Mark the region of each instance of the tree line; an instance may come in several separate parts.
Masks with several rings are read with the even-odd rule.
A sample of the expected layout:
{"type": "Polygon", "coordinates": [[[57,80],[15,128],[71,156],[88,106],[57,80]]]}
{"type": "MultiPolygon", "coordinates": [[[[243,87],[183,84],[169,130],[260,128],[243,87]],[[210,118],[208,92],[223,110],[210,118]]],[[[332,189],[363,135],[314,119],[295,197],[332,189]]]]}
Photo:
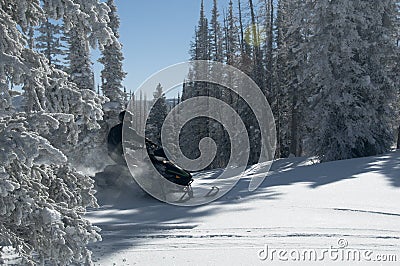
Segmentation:
{"type": "MultiPolygon", "coordinates": [[[[322,161],[328,161],[375,155],[389,151],[396,145],[399,122],[398,110],[399,76],[399,2],[394,0],[375,1],[361,0],[350,1],[340,0],[247,0],[229,1],[228,7],[220,11],[216,0],[214,0],[210,19],[206,16],[203,1],[201,2],[200,17],[190,51],[191,60],[211,60],[231,65],[246,73],[255,81],[269,101],[275,118],[277,131],[277,142],[276,159],[291,156],[316,156],[322,161]]],[[[245,122],[251,145],[251,157],[248,164],[256,162],[259,155],[260,138],[258,126],[249,107],[233,92],[217,85],[198,82],[185,82],[182,100],[198,96],[211,96],[219,98],[234,107],[245,122]]],[[[189,139],[183,148],[189,157],[199,156],[199,150],[191,144],[194,136],[198,142],[202,137],[209,136],[222,145],[219,161],[214,161],[212,167],[223,167],[229,158],[229,140],[223,128],[215,125],[215,120],[194,121],[185,134],[189,139]]],[[[197,75],[194,68],[192,75],[197,75]]]]}

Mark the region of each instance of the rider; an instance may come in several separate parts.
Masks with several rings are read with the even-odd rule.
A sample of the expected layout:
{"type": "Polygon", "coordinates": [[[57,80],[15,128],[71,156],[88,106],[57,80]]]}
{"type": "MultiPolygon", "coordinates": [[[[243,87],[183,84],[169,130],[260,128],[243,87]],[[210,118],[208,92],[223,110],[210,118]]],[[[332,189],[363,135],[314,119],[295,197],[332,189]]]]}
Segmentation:
{"type": "MultiPolygon", "coordinates": [[[[111,129],[108,135],[107,141],[108,147],[108,153],[111,158],[118,164],[126,164],[123,152],[122,139],[123,123],[126,111],[122,111],[119,115],[119,119],[120,123],[113,127],[111,129]]],[[[157,145],[151,141],[147,138],[140,135],[131,127],[129,133],[129,138],[134,141],[138,143],[142,143],[144,142],[151,145],[157,145]]]]}
{"type": "MultiPolygon", "coordinates": [[[[147,138],[140,135],[131,127],[127,127],[130,141],[131,140],[139,145],[132,147],[129,144],[129,148],[134,149],[142,149],[146,148],[151,162],[162,166],[161,170],[157,168],[160,173],[170,181],[179,185],[189,186],[192,181],[192,177],[190,173],[177,166],[172,162],[168,160],[163,148],[151,141],[147,138]],[[141,146],[145,142],[145,147],[141,146]],[[166,170],[170,171],[168,174],[166,170]],[[161,159],[156,157],[162,157],[161,159]]],[[[123,123],[126,112],[125,110],[119,114],[120,123],[112,128],[111,129],[108,135],[108,155],[119,165],[126,165],[123,149],[122,140],[123,123]]],[[[192,194],[191,190],[188,191],[189,195],[192,194]]]]}

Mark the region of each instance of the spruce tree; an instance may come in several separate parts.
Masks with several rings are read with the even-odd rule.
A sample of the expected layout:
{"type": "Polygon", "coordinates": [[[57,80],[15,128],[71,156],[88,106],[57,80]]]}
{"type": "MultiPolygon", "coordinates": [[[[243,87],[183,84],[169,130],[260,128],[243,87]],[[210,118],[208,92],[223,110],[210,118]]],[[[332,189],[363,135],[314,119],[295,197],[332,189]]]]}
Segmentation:
{"type": "Polygon", "coordinates": [[[307,84],[302,78],[304,69],[306,69],[306,63],[307,53],[306,44],[308,36],[307,32],[308,27],[306,18],[302,10],[309,8],[307,1],[291,1],[281,0],[278,6],[277,29],[277,66],[275,87],[273,91],[273,98],[272,107],[276,117],[278,128],[278,157],[286,157],[291,154],[297,156],[301,156],[302,152],[302,145],[305,133],[304,115],[307,111],[307,84]]]}
{"type": "Polygon", "coordinates": [[[210,23],[209,34],[210,42],[209,40],[210,46],[210,59],[217,62],[222,62],[223,60],[223,52],[222,39],[223,41],[221,27],[219,19],[220,15],[218,9],[218,7],[217,0],[214,0],[213,3],[212,14],[210,23]]]}
{"type": "Polygon", "coordinates": [[[252,0],[248,0],[249,3],[251,23],[248,27],[248,35],[249,35],[247,39],[249,43],[247,44],[251,50],[252,66],[252,70],[251,77],[256,83],[263,91],[266,96],[267,92],[265,86],[265,72],[264,63],[263,56],[264,58],[263,52],[261,48],[261,41],[263,37],[261,34],[266,34],[259,31],[260,27],[256,14],[256,8],[252,0]]]}
{"type": "Polygon", "coordinates": [[[234,1],[230,0],[229,5],[228,12],[226,20],[226,28],[225,30],[226,34],[225,38],[225,42],[226,50],[225,48],[226,56],[225,55],[227,64],[231,65],[232,66],[239,66],[240,43],[239,30],[238,26],[237,25],[237,19],[235,16],[234,11],[233,2],[234,1]]]}
{"type": "Polygon", "coordinates": [[[398,50],[396,53],[395,41],[396,1],[391,0],[379,1],[346,1],[342,0],[334,1],[323,0],[315,3],[314,16],[315,33],[310,41],[308,75],[312,81],[311,101],[312,113],[309,120],[312,133],[311,137],[312,151],[323,161],[328,161],[375,155],[388,151],[392,145],[394,138],[393,133],[394,109],[396,98],[396,92],[399,84],[395,77],[399,74],[394,72],[398,59],[398,50]]]}
{"type": "Polygon", "coordinates": [[[61,19],[72,27],[72,23],[83,23],[92,35],[91,42],[97,41],[101,44],[112,39],[106,24],[101,23],[107,20],[105,7],[97,1],[85,1],[85,10],[81,1],[74,0],[67,3],[60,1],[52,1],[52,5],[45,1],[39,5],[38,1],[12,0],[0,5],[0,31],[8,34],[0,34],[0,93],[2,97],[0,103],[0,197],[0,246],[12,246],[21,258],[20,264],[71,265],[91,264],[91,253],[87,247],[88,243],[101,239],[98,230],[83,215],[87,207],[97,207],[93,189],[93,180],[79,173],[69,165],[69,159],[64,152],[67,148],[62,144],[77,145],[77,137],[80,133],[80,126],[84,125],[88,128],[95,128],[99,126],[97,122],[102,116],[101,105],[104,99],[96,95],[93,91],[79,89],[75,84],[68,81],[68,74],[47,63],[45,55],[35,52],[32,45],[27,45],[27,33],[30,28],[38,26],[40,22],[39,18],[61,19]],[[26,111],[18,113],[14,111],[9,96],[7,79],[15,85],[22,86],[26,103],[26,111]]]}
{"type": "Polygon", "coordinates": [[[66,61],[65,63],[66,46],[63,41],[63,28],[61,24],[52,22],[48,17],[37,29],[39,35],[34,39],[36,40],[35,47],[37,50],[45,55],[50,65],[53,64],[58,69],[64,69],[66,61]]]}
{"type": "MultiPolygon", "coordinates": [[[[122,68],[124,58],[122,52],[122,43],[115,41],[112,43],[105,46],[102,50],[102,56],[98,61],[104,65],[104,69],[101,71],[102,83],[102,93],[111,101],[105,104],[106,117],[105,117],[109,124],[115,124],[118,120],[118,113],[125,108],[125,99],[126,97],[123,88],[122,82],[126,75],[122,68]]],[[[114,0],[108,0],[107,3],[110,9],[109,16],[110,20],[108,24],[117,39],[119,38],[119,34],[120,20],[117,13],[117,9],[114,0]]]]}
{"type": "MultiPolygon", "coordinates": [[[[198,145],[201,139],[209,136],[209,127],[208,118],[200,117],[191,121],[187,124],[184,127],[181,134],[181,138],[182,150],[185,155],[192,159],[200,157],[200,152],[198,145]]],[[[190,52],[191,56],[191,60],[210,60],[210,43],[208,21],[204,9],[204,3],[202,0],[201,4],[199,21],[195,31],[195,35],[190,52]]],[[[204,68],[200,69],[197,64],[194,64],[191,70],[182,95],[182,100],[186,100],[198,96],[209,96],[210,93],[208,83],[195,81],[197,79],[206,79],[209,73],[209,70],[204,68]]],[[[204,113],[208,110],[208,106],[202,106],[204,113]]]]}
{"type": "Polygon", "coordinates": [[[80,89],[85,90],[94,90],[94,85],[92,65],[93,65],[90,55],[90,46],[86,34],[85,30],[81,29],[79,24],[73,26],[66,34],[66,38],[68,42],[69,48],[67,57],[69,62],[69,66],[67,71],[70,76],[70,81],[75,83],[80,89]]]}

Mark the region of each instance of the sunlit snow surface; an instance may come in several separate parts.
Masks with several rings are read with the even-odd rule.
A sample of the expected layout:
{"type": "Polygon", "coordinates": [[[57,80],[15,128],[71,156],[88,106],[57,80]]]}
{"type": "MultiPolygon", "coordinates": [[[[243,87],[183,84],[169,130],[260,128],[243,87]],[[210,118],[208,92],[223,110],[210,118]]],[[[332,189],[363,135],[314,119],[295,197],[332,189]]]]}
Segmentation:
{"type": "MultiPolygon", "coordinates": [[[[261,187],[254,192],[249,192],[248,187],[250,176],[241,180],[233,190],[218,200],[208,205],[196,207],[176,207],[155,200],[140,190],[133,181],[117,171],[104,172],[103,175],[115,180],[114,185],[104,185],[98,189],[99,209],[90,211],[87,217],[102,229],[103,241],[90,245],[96,265],[169,265],[264,265],[281,263],[289,266],[290,262],[262,260],[258,259],[258,252],[266,245],[274,249],[314,249],[319,250],[338,246],[338,239],[346,240],[350,249],[370,250],[377,254],[397,254],[400,262],[400,152],[382,156],[319,164],[312,164],[312,160],[301,158],[294,158],[276,161],[261,187]]],[[[214,172],[210,171],[194,175],[197,181],[201,178],[212,177],[214,172]]],[[[372,265],[387,265],[376,262],[372,265]]],[[[202,184],[195,181],[193,186],[202,184]]],[[[350,262],[340,262],[346,266],[350,262]]],[[[324,264],[331,262],[327,259],[324,264]]]]}

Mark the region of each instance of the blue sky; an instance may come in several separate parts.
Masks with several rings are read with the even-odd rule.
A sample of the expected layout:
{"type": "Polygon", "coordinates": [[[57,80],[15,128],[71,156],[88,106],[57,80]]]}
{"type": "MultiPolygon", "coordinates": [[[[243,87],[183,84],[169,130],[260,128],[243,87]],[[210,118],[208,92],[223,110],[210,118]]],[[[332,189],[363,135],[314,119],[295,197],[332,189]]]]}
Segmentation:
{"type": "MultiPolygon", "coordinates": [[[[125,58],[124,65],[124,69],[128,74],[123,84],[130,90],[135,91],[140,85],[144,81],[151,75],[167,66],[188,60],[189,56],[188,52],[194,35],[194,30],[199,18],[200,0],[116,0],[116,3],[121,22],[120,33],[120,40],[123,45],[123,51],[125,58]]],[[[93,52],[97,85],[102,66],[94,60],[98,55],[98,51],[93,52]]],[[[209,18],[212,6],[212,0],[205,0],[205,7],[209,18]]],[[[222,9],[228,6],[228,0],[219,0],[220,12],[222,15],[222,9]]]]}

